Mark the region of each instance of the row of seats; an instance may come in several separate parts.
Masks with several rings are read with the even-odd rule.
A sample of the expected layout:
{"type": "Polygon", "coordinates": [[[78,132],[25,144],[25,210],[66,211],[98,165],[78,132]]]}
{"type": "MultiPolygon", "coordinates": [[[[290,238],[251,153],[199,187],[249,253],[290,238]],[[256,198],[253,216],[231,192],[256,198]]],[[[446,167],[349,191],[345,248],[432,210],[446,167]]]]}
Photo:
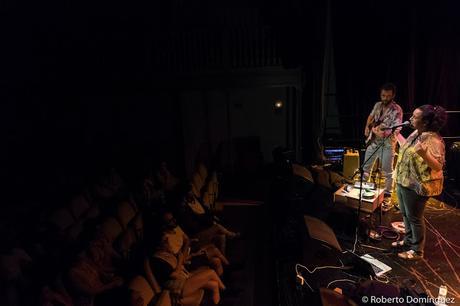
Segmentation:
{"type": "MultiPolygon", "coordinates": [[[[72,242],[77,242],[87,222],[92,220],[96,220],[101,223],[97,226],[97,231],[105,237],[124,261],[129,262],[134,258],[130,257],[142,243],[144,238],[144,221],[143,212],[132,197],[117,202],[109,201],[108,193],[104,193],[104,201],[98,200],[88,190],[79,195],[75,196],[66,206],[58,209],[50,215],[49,221],[59,232],[59,236],[72,242]],[[114,206],[110,210],[100,208],[103,203],[109,203],[114,206]],[[112,213],[104,217],[100,215],[101,211],[108,211],[112,213]]],[[[128,283],[128,287],[142,296],[142,305],[155,305],[168,306],[173,303],[168,291],[161,288],[156,280],[148,258],[143,258],[143,272],[139,275],[135,275],[128,283]]],[[[192,181],[204,192],[200,195],[205,197],[211,193],[216,198],[218,189],[217,175],[214,173],[208,177],[206,167],[201,163],[192,177],[192,181]]],[[[199,305],[205,295],[202,289],[189,306],[199,305]]],[[[118,184],[119,189],[113,190],[112,197],[116,197],[117,192],[122,189],[122,184],[118,184]]],[[[214,197],[208,204],[214,203],[214,197]]]]}
{"type": "Polygon", "coordinates": [[[58,209],[51,213],[48,219],[49,224],[55,229],[57,230],[57,235],[69,241],[75,241],[77,240],[85,225],[85,223],[98,217],[100,213],[99,207],[95,201],[91,197],[88,191],[86,191],[74,197],[67,206],[58,209]]]}
{"type": "MultiPolygon", "coordinates": [[[[34,286],[40,286],[48,284],[55,288],[65,288],[62,278],[69,264],[68,260],[82,250],[81,246],[97,231],[107,238],[115,251],[125,262],[130,262],[137,248],[144,242],[145,234],[144,218],[146,206],[142,206],[138,200],[128,192],[125,182],[119,174],[113,168],[94,183],[86,188],[59,207],[46,214],[45,219],[37,220],[39,230],[34,234],[41,249],[37,254],[32,251],[31,259],[27,261],[33,264],[45,263],[39,270],[55,276],[55,281],[45,280],[46,277],[38,276],[34,286]]],[[[167,290],[162,290],[155,280],[154,273],[149,266],[149,261],[144,257],[142,272],[137,275],[130,275],[130,279],[126,279],[128,287],[140,293],[144,304],[169,306],[172,302],[167,290]]],[[[198,195],[208,207],[213,207],[219,192],[219,184],[216,172],[209,171],[204,164],[200,163],[190,178],[198,195]]],[[[172,186],[177,186],[177,181],[170,174],[165,181],[172,186]]],[[[200,292],[200,296],[193,300],[200,302],[203,298],[204,292],[200,292]]],[[[29,284],[34,287],[33,281],[29,284]]],[[[28,253],[30,249],[26,249],[28,253]]]]}

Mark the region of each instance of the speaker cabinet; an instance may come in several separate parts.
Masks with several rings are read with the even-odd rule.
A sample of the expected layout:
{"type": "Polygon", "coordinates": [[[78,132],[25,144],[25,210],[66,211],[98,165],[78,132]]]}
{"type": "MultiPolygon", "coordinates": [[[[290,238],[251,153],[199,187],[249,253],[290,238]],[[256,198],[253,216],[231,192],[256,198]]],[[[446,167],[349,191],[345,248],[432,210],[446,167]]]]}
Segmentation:
{"type": "Polygon", "coordinates": [[[343,176],[346,178],[351,179],[352,177],[355,173],[358,168],[359,170],[360,162],[359,151],[357,150],[348,150],[344,153],[343,170],[343,176]]]}
{"type": "Polygon", "coordinates": [[[311,216],[305,215],[304,218],[305,224],[309,234],[310,238],[323,242],[341,252],[342,249],[333,231],[327,224],[320,220],[316,218],[311,216]]]}
{"type": "Polygon", "coordinates": [[[343,262],[347,270],[351,273],[365,277],[375,276],[375,273],[371,265],[357,255],[349,252],[343,252],[341,247],[332,229],[325,223],[317,218],[306,215],[305,214],[304,219],[307,231],[303,243],[303,264],[308,267],[322,266],[327,265],[336,265],[340,264],[339,259],[343,262]]]}

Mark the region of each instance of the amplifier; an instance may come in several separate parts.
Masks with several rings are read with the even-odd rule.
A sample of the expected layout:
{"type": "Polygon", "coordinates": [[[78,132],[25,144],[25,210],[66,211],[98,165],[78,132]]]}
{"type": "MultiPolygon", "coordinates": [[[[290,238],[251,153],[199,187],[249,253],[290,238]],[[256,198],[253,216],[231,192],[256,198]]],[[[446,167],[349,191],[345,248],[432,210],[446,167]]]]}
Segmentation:
{"type": "Polygon", "coordinates": [[[343,158],[343,176],[346,178],[351,179],[358,169],[359,169],[360,163],[359,150],[350,149],[348,150],[346,150],[346,151],[343,158]]]}

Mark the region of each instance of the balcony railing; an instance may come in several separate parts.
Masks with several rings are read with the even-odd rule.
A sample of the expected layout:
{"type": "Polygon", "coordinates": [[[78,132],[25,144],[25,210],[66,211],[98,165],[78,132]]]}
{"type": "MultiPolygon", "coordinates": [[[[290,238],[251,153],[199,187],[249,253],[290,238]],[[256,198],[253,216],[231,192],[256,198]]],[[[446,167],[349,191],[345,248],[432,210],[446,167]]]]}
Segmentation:
{"type": "Polygon", "coordinates": [[[167,37],[162,46],[157,47],[157,52],[155,58],[155,65],[160,71],[169,72],[181,72],[185,73],[206,71],[221,70],[246,69],[264,67],[277,67],[281,65],[281,61],[276,48],[275,38],[272,32],[267,28],[237,28],[213,30],[197,30],[175,31],[170,33],[167,37]]]}

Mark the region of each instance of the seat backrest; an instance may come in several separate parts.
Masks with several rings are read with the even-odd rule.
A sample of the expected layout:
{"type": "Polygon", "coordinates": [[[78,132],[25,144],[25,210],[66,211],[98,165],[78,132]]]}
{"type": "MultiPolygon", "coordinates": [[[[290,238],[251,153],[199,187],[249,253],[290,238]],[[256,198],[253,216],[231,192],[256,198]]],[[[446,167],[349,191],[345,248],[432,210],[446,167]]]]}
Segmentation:
{"type": "Polygon", "coordinates": [[[207,185],[206,187],[206,191],[211,194],[214,198],[215,199],[217,198],[219,190],[219,184],[217,180],[210,180],[207,185]]]}
{"type": "Polygon", "coordinates": [[[85,218],[86,220],[91,219],[97,218],[98,217],[100,213],[99,208],[97,204],[95,204],[91,206],[85,214],[85,218]]]}
{"type": "Polygon", "coordinates": [[[214,171],[211,173],[210,180],[211,181],[215,183],[218,183],[218,176],[216,171],[214,171]]]}
{"type": "Polygon", "coordinates": [[[150,286],[146,279],[142,276],[139,275],[135,277],[129,282],[128,288],[139,293],[143,300],[143,305],[146,306],[151,302],[155,295],[155,293],[150,286]]]}
{"type": "Polygon", "coordinates": [[[161,292],[161,288],[158,282],[155,277],[151,268],[149,257],[145,257],[144,262],[144,273],[146,277],[146,278],[154,292],[158,294],[159,293],[161,292]]]}
{"type": "Polygon", "coordinates": [[[114,247],[117,252],[121,255],[123,259],[128,260],[130,259],[131,253],[131,252],[137,241],[137,238],[135,233],[133,229],[132,228],[128,228],[118,237],[114,243],[114,247]]]}
{"type": "Polygon", "coordinates": [[[113,197],[115,194],[117,192],[99,183],[97,183],[92,187],[93,191],[93,195],[98,199],[109,199],[113,197]]]}
{"type": "Polygon", "coordinates": [[[84,226],[84,220],[80,220],[76,222],[67,230],[67,238],[73,241],[77,241],[80,235],[83,230],[84,226]]]}
{"type": "Polygon", "coordinates": [[[144,222],[142,213],[139,212],[133,219],[130,224],[130,226],[134,231],[138,241],[142,241],[143,240],[144,228],[144,222]]]}
{"type": "Polygon", "coordinates": [[[302,178],[307,181],[311,182],[313,184],[315,183],[314,180],[312,173],[305,167],[301,165],[293,163],[292,166],[293,175],[298,176],[302,178]]]}
{"type": "Polygon", "coordinates": [[[193,185],[197,188],[198,191],[200,191],[204,185],[204,182],[201,177],[199,173],[197,171],[193,173],[191,181],[193,185]]]}
{"type": "Polygon", "coordinates": [[[49,222],[55,226],[60,230],[63,231],[71,227],[75,222],[75,221],[72,215],[67,208],[61,208],[52,213],[49,219],[49,222]]]}
{"type": "Polygon", "coordinates": [[[105,220],[100,229],[104,236],[108,239],[110,243],[113,243],[123,230],[122,227],[116,219],[112,217],[110,217],[105,220]]]}
{"type": "Polygon", "coordinates": [[[206,167],[203,163],[199,163],[198,168],[197,166],[197,171],[199,174],[203,182],[205,182],[207,178],[208,174],[208,171],[206,167]]]}
{"type": "Polygon", "coordinates": [[[70,202],[68,206],[70,212],[76,220],[77,219],[78,219],[89,210],[90,206],[90,204],[84,195],[80,194],[80,195],[75,196],[70,202]]]}
{"type": "Polygon", "coordinates": [[[206,191],[205,191],[202,197],[202,203],[205,207],[210,208],[213,204],[213,196],[210,192],[206,191]]]}
{"type": "MultiPolygon", "coordinates": [[[[156,301],[155,306],[173,306],[170,295],[168,290],[163,290],[156,301]]],[[[201,304],[199,303],[195,305],[187,305],[181,304],[184,306],[198,306],[201,304]]]]}
{"type": "Polygon", "coordinates": [[[123,201],[118,204],[117,209],[117,218],[120,224],[123,228],[124,229],[126,229],[130,221],[135,217],[136,213],[131,204],[127,201],[123,201]]]}
{"type": "Polygon", "coordinates": [[[191,187],[192,191],[195,196],[195,197],[200,198],[201,196],[200,189],[193,183],[192,182],[191,187]]]}

